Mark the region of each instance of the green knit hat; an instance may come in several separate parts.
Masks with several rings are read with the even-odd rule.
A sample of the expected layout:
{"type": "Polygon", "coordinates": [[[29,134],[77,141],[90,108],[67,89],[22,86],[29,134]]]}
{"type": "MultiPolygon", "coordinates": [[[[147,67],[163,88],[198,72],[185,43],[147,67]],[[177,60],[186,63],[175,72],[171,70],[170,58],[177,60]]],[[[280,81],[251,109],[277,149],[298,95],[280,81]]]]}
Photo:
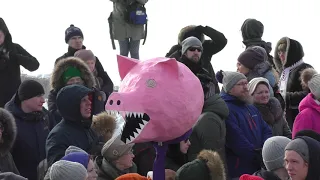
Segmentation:
{"type": "Polygon", "coordinates": [[[81,73],[80,70],[74,67],[68,67],[65,72],[64,72],[62,76],[64,83],[67,83],[71,78],[76,77],[81,77],[81,73]]]}

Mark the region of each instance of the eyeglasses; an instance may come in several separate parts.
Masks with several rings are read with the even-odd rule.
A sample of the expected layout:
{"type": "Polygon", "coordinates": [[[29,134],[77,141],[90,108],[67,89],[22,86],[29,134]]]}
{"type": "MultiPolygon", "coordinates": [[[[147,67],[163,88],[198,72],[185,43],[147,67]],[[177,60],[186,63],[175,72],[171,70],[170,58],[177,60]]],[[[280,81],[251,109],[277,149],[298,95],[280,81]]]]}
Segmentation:
{"type": "Polygon", "coordinates": [[[197,50],[198,52],[202,52],[202,49],[200,48],[194,47],[190,47],[188,50],[193,52],[197,50]]]}

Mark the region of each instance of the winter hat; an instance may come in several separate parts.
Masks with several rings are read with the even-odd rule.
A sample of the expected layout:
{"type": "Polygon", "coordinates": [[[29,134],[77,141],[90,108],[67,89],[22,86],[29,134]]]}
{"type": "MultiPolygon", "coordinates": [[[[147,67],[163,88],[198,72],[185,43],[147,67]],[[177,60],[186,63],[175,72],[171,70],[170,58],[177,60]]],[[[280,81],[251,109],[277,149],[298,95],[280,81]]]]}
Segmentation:
{"type": "Polygon", "coordinates": [[[284,160],[285,150],[286,146],[291,142],[291,139],[288,138],[283,136],[273,136],[265,141],[264,146],[263,144],[262,155],[263,161],[268,171],[272,171],[281,168],[283,168],[284,164],[284,160]]]}
{"type": "Polygon", "coordinates": [[[62,76],[64,84],[65,83],[67,83],[71,78],[76,77],[82,77],[81,74],[80,70],[75,67],[70,66],[70,67],[67,68],[64,72],[62,76]]]}
{"type": "Polygon", "coordinates": [[[202,51],[203,49],[202,44],[200,40],[198,38],[191,36],[193,37],[189,37],[187,38],[183,41],[182,42],[182,49],[181,53],[184,54],[185,54],[186,51],[191,47],[199,47],[202,51]]]}
{"type": "Polygon", "coordinates": [[[21,176],[15,174],[11,172],[3,172],[5,173],[0,173],[0,179],[3,180],[28,180],[28,179],[21,176]]]}
{"type": "Polygon", "coordinates": [[[252,39],[261,39],[262,35],[263,37],[264,29],[264,25],[259,21],[258,20],[249,18],[245,20],[241,28],[242,35],[243,41],[249,40],[252,39]]]}
{"type": "Polygon", "coordinates": [[[59,160],[52,165],[50,171],[50,180],[71,180],[69,179],[76,180],[84,180],[86,179],[88,175],[87,173],[87,169],[82,165],[76,162],[72,162],[64,160],[59,160]]]}
{"type": "Polygon", "coordinates": [[[270,88],[270,87],[268,79],[261,77],[257,77],[259,78],[254,78],[250,81],[248,85],[249,93],[251,95],[253,94],[256,88],[259,84],[264,84],[268,87],[270,88]]]}
{"type": "Polygon", "coordinates": [[[96,58],[91,50],[82,49],[77,51],[76,51],[74,55],[74,56],[79,58],[83,60],[84,61],[92,60],[96,61],[96,58]]]}
{"type": "Polygon", "coordinates": [[[116,180],[151,180],[151,179],[144,176],[142,176],[136,173],[128,173],[123,175],[122,175],[115,179],[116,180]]]}
{"type": "Polygon", "coordinates": [[[79,36],[83,38],[84,37],[82,32],[80,28],[76,27],[72,24],[71,23],[70,27],[68,27],[65,31],[65,42],[68,43],[68,42],[71,38],[75,36],[79,36]]]}
{"type": "Polygon", "coordinates": [[[106,159],[110,161],[116,160],[120,157],[126,154],[131,151],[134,144],[126,144],[121,140],[121,136],[120,134],[113,137],[109,140],[106,142],[101,151],[101,155],[106,159]]]}
{"type": "Polygon", "coordinates": [[[292,150],[298,153],[304,160],[304,161],[309,162],[309,149],[307,144],[304,140],[300,138],[297,138],[293,140],[286,146],[285,150],[292,150]]]}
{"type": "Polygon", "coordinates": [[[86,153],[85,151],[78,147],[74,146],[70,146],[66,149],[65,154],[66,155],[67,155],[71,153],[77,152],[81,152],[86,153]]]}
{"type": "Polygon", "coordinates": [[[238,58],[238,62],[239,62],[243,65],[249,69],[253,70],[255,66],[260,63],[265,62],[268,60],[268,55],[265,50],[265,49],[259,46],[254,46],[247,48],[245,51],[240,54],[238,58]]]}
{"type": "Polygon", "coordinates": [[[211,179],[209,170],[204,160],[196,159],[192,161],[187,163],[180,167],[177,171],[176,180],[193,180],[198,179],[205,180],[209,180],[211,179]]]}
{"type": "Polygon", "coordinates": [[[239,180],[264,180],[264,179],[258,176],[251,175],[247,174],[244,174],[240,176],[239,180]]]}
{"type": "Polygon", "coordinates": [[[18,96],[20,101],[22,101],[30,99],[34,97],[39,96],[45,94],[45,92],[43,86],[38,82],[34,80],[26,80],[22,82],[18,89],[18,96]]]}
{"type": "Polygon", "coordinates": [[[87,168],[90,158],[88,154],[83,152],[74,152],[69,154],[68,154],[64,156],[61,160],[65,160],[73,162],[76,162],[81,164],[86,168],[87,168]]]}
{"type": "Polygon", "coordinates": [[[300,130],[302,131],[298,131],[293,138],[295,138],[299,136],[306,136],[314,139],[318,141],[319,143],[320,141],[320,134],[312,130],[300,130]]]}
{"type": "Polygon", "coordinates": [[[308,83],[308,86],[311,92],[315,97],[315,98],[320,99],[320,74],[315,74],[308,83]]]}
{"type": "Polygon", "coordinates": [[[241,73],[238,72],[224,71],[221,70],[216,73],[216,78],[218,82],[223,84],[223,87],[224,91],[228,93],[239,81],[243,79],[247,79],[245,75],[241,73]]]}

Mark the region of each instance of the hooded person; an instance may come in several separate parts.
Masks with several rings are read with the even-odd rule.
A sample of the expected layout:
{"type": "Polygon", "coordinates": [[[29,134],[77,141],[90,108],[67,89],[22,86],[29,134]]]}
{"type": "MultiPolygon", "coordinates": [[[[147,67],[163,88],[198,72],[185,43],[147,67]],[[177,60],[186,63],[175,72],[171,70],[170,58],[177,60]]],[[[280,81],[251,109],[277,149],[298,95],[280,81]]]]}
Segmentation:
{"type": "Polygon", "coordinates": [[[53,128],[48,136],[46,143],[46,150],[47,156],[48,166],[50,166],[55,162],[61,159],[65,154],[66,149],[70,146],[75,146],[80,148],[90,154],[96,152],[92,152],[92,151],[98,143],[98,138],[94,131],[91,129],[92,119],[92,102],[93,91],[85,86],[74,84],[76,85],[70,85],[65,87],[60,90],[57,96],[57,106],[60,113],[63,118],[60,123],[53,128]]]}
{"type": "Polygon", "coordinates": [[[298,131],[293,138],[295,138],[299,136],[305,136],[310,137],[318,141],[319,143],[320,141],[320,134],[312,130],[300,130],[302,131],[298,131]]]}
{"type": "Polygon", "coordinates": [[[285,102],[285,106],[286,118],[291,129],[293,128],[293,124],[296,117],[299,112],[298,108],[299,104],[303,98],[307,96],[308,91],[303,88],[300,77],[303,70],[307,68],[312,68],[312,66],[304,62],[303,57],[304,57],[304,53],[302,45],[296,40],[286,37],[282,37],[278,42],[275,49],[274,54],[274,63],[276,68],[280,75],[279,85],[279,92],[282,96],[285,102]]]}
{"type": "Polygon", "coordinates": [[[44,109],[43,105],[45,101],[43,96],[44,94],[44,89],[42,85],[38,82],[34,80],[24,80],[20,85],[16,93],[9,102],[5,105],[5,109],[11,113],[15,119],[17,129],[17,133],[15,141],[11,149],[11,153],[14,160],[16,166],[22,176],[31,179],[37,179],[37,169],[40,162],[46,158],[45,147],[45,142],[50,130],[49,127],[49,123],[47,113],[44,109]]]}
{"type": "Polygon", "coordinates": [[[275,66],[273,62],[273,58],[270,54],[271,50],[272,50],[272,46],[271,42],[266,42],[262,40],[262,38],[264,31],[264,27],[263,23],[256,19],[248,18],[243,23],[241,27],[241,31],[242,35],[243,43],[246,47],[246,49],[253,46],[259,46],[265,49],[266,52],[268,57],[267,60],[274,69],[275,67],[275,66]]]}
{"type": "Polygon", "coordinates": [[[170,51],[167,53],[165,57],[171,57],[176,59],[179,61],[183,54],[182,51],[182,42],[189,37],[195,37],[199,39],[202,43],[203,48],[203,52],[200,60],[201,64],[202,67],[206,69],[209,73],[210,74],[210,78],[214,81],[215,85],[215,91],[216,93],[220,93],[220,88],[219,90],[218,84],[215,79],[215,73],[211,63],[212,56],[217,53],[221,51],[226,45],[227,44],[227,40],[223,33],[220,32],[208,26],[200,26],[190,25],[181,29],[178,36],[178,44],[171,47],[170,51]],[[204,35],[208,36],[211,40],[205,40],[204,35]]]}
{"type": "Polygon", "coordinates": [[[58,110],[56,103],[57,94],[60,90],[62,88],[68,85],[73,84],[80,84],[86,87],[95,91],[94,95],[94,101],[95,105],[93,110],[94,114],[101,113],[104,109],[104,102],[106,98],[105,94],[94,87],[96,86],[94,77],[87,64],[83,60],[74,57],[70,57],[59,61],[55,66],[53,72],[51,76],[51,87],[52,89],[49,94],[48,99],[48,108],[52,124],[49,126],[52,128],[61,121],[62,118],[60,113],[58,110]]]}
{"type": "Polygon", "coordinates": [[[320,133],[320,126],[318,122],[320,117],[320,87],[319,89],[320,83],[320,74],[314,74],[311,79],[311,80],[308,81],[308,88],[310,89],[311,93],[310,93],[300,102],[299,107],[299,113],[296,117],[293,126],[293,132],[292,137],[295,137],[295,135],[298,131],[305,130],[312,130],[318,133],[320,133]]]}
{"type": "Polygon", "coordinates": [[[176,180],[226,180],[226,176],[225,171],[222,160],[221,159],[218,153],[215,152],[210,150],[203,150],[198,154],[197,158],[192,161],[185,164],[177,170],[176,175],[176,180]]]}
{"type": "MultiPolygon", "coordinates": [[[[85,49],[87,48],[83,45],[84,35],[81,29],[71,24],[65,31],[65,43],[68,44],[68,52],[64,54],[60,57],[56,59],[55,64],[56,65],[61,60],[66,58],[75,56],[75,53],[79,50],[85,49]]],[[[114,86],[112,81],[105,70],[104,69],[99,59],[95,55],[95,67],[97,74],[97,76],[102,78],[103,84],[105,85],[105,89],[104,92],[108,92],[110,93],[106,93],[107,96],[111,93],[113,92],[113,86],[114,86]]]]}
{"type": "Polygon", "coordinates": [[[15,120],[11,113],[4,109],[0,108],[0,172],[12,172],[16,174],[20,174],[15,164],[11,154],[10,151],[15,141],[16,136],[17,132],[15,120]]]}
{"type": "Polygon", "coordinates": [[[293,180],[297,179],[310,180],[320,179],[320,173],[319,169],[320,163],[320,143],[316,140],[312,138],[305,136],[299,136],[288,144],[285,149],[285,155],[284,159],[285,163],[285,167],[291,179],[293,180]]]}
{"type": "Polygon", "coordinates": [[[20,65],[26,69],[31,72],[36,70],[39,68],[39,64],[38,60],[26,51],[23,47],[16,43],[13,43],[11,34],[3,18],[0,17],[0,87],[1,85],[0,92],[0,107],[4,107],[5,105],[15,93],[21,83],[21,76],[20,65]]]}

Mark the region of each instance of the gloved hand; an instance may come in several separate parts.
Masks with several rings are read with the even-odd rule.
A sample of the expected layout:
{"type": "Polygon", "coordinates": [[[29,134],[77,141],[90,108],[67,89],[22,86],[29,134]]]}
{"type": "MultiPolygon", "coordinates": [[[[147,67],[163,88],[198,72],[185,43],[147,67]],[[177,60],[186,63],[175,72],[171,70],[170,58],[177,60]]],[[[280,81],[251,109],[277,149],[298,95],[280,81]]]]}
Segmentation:
{"type": "Polygon", "coordinates": [[[204,26],[200,25],[196,27],[195,26],[195,31],[197,31],[199,33],[203,33],[204,29],[204,26]]]}

